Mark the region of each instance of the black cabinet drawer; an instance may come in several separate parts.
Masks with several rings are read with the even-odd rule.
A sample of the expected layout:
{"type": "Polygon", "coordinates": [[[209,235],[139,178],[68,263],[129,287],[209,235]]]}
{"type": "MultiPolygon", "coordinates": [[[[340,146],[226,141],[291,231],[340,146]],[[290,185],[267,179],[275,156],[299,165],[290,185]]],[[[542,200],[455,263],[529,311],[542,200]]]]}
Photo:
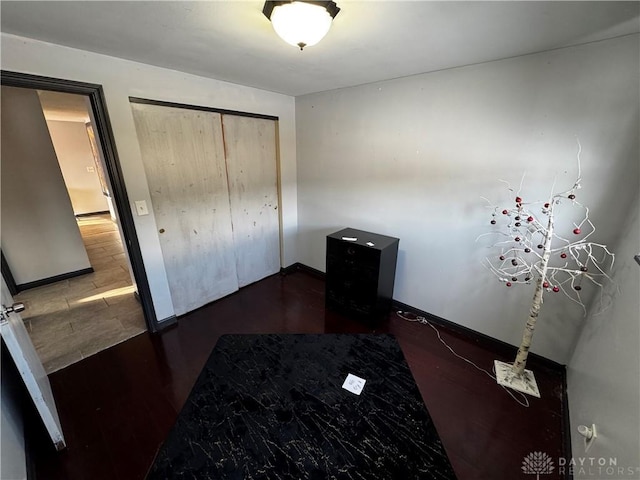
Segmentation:
{"type": "Polygon", "coordinates": [[[399,239],[353,229],[346,229],[327,236],[326,270],[326,303],[328,307],[362,318],[374,321],[388,313],[391,304],[399,239]]]}
{"type": "Polygon", "coordinates": [[[353,262],[364,263],[370,263],[374,264],[379,262],[380,250],[366,246],[351,243],[347,241],[342,241],[330,239],[327,253],[332,255],[345,261],[349,260],[353,262]]]}

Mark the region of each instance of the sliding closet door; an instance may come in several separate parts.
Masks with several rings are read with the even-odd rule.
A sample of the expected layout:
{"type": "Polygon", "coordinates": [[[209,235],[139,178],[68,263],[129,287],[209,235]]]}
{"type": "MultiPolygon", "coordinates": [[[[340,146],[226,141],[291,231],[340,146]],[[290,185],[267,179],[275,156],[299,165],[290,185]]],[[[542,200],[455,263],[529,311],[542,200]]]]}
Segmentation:
{"type": "Polygon", "coordinates": [[[276,149],[276,125],[274,120],[228,115],[223,115],[223,126],[231,209],[233,225],[233,234],[239,287],[247,285],[279,271],[280,267],[280,249],[276,149]]]}
{"type": "Polygon", "coordinates": [[[224,296],[238,289],[238,283],[225,163],[221,119],[220,114],[172,107],[132,103],[132,107],[139,142],[150,192],[173,303],[177,315],[183,314],[224,296]]]}

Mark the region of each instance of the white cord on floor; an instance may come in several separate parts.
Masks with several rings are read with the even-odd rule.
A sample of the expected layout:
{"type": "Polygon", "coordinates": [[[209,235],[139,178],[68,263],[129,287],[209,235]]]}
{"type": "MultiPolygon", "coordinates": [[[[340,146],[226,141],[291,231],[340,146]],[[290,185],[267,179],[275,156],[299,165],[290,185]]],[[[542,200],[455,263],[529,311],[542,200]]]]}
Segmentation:
{"type": "MultiPolygon", "coordinates": [[[[495,372],[492,373],[480,367],[468,359],[460,355],[450,346],[443,340],[439,331],[436,327],[423,316],[418,316],[409,312],[397,311],[396,313],[398,317],[410,322],[415,322],[430,326],[436,333],[438,340],[456,357],[471,365],[479,371],[484,373],[496,382],[495,372]]],[[[525,394],[518,392],[512,392],[504,386],[500,385],[517,403],[524,407],[529,407],[530,405],[528,399],[525,394]],[[521,400],[513,394],[516,393],[523,399],[521,400]]]]}

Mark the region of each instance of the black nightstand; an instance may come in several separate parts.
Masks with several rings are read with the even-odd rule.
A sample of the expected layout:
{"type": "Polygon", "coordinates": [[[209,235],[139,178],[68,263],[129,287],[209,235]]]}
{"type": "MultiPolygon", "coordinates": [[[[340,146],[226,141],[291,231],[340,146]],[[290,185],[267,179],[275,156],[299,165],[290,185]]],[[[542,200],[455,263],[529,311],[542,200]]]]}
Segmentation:
{"type": "Polygon", "coordinates": [[[370,321],[378,320],[390,311],[393,293],[399,239],[364,231],[348,228],[327,236],[326,273],[326,303],[327,307],[370,321]]]}

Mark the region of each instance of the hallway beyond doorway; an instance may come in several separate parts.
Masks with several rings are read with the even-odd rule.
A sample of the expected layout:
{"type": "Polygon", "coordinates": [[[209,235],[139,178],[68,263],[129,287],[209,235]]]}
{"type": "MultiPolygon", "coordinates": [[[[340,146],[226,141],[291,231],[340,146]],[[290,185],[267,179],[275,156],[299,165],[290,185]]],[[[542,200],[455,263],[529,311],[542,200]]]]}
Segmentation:
{"type": "Polygon", "coordinates": [[[16,301],[25,303],[26,307],[22,317],[35,347],[47,373],[53,372],[146,331],[146,327],[141,306],[135,297],[127,262],[116,224],[106,214],[78,218],[78,225],[94,272],[52,284],[24,291],[14,297],[16,301]]]}

